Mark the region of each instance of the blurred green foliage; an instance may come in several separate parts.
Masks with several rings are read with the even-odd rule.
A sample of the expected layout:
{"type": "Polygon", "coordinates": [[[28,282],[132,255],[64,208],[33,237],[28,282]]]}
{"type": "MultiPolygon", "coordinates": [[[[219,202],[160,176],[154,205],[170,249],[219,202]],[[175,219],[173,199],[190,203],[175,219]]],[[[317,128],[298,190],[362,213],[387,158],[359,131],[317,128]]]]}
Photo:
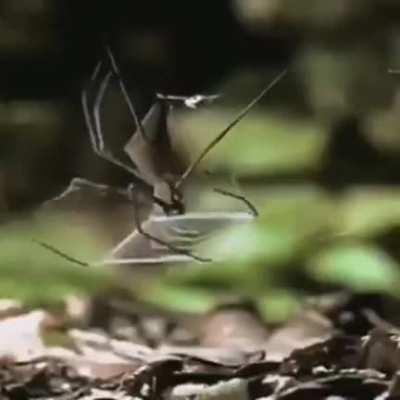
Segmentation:
{"type": "MultiPolygon", "coordinates": [[[[276,321],[295,311],[304,296],[315,291],[344,288],[360,292],[381,291],[398,297],[400,285],[400,273],[399,256],[386,245],[385,235],[400,228],[400,200],[396,191],[376,187],[350,191],[340,196],[331,196],[326,192],[311,186],[292,185],[284,187],[271,186],[264,196],[264,203],[257,221],[228,230],[201,247],[200,251],[218,261],[204,265],[175,266],[163,279],[162,290],[154,298],[158,303],[189,311],[198,311],[200,298],[204,300],[202,307],[207,308],[210,302],[210,297],[198,297],[198,290],[207,290],[208,296],[214,296],[214,303],[232,293],[253,297],[264,312],[267,319],[276,321]],[[181,293],[188,293],[187,300],[176,303],[168,300],[177,291],[177,284],[181,293]],[[193,289],[193,298],[189,295],[193,289]],[[167,290],[170,284],[171,291],[167,290]]],[[[400,236],[394,234],[394,243],[400,244],[400,236]]]]}
{"type": "Polygon", "coordinates": [[[97,260],[102,251],[99,241],[94,239],[88,230],[71,223],[73,221],[61,220],[58,217],[35,222],[31,220],[8,224],[0,230],[0,246],[1,250],[0,269],[0,292],[2,298],[18,298],[30,306],[59,303],[69,295],[89,295],[105,289],[114,282],[111,271],[99,266],[87,267],[72,264],[37,244],[34,240],[45,242],[83,260],[97,260]]]}

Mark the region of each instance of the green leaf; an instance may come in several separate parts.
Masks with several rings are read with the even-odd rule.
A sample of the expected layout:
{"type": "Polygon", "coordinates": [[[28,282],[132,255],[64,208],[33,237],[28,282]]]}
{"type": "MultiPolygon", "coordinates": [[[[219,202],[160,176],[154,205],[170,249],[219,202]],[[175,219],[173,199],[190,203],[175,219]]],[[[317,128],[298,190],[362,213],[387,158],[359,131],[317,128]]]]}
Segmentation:
{"type": "Polygon", "coordinates": [[[177,312],[198,313],[203,313],[208,311],[218,303],[216,294],[209,290],[175,285],[157,281],[152,282],[144,285],[136,290],[135,293],[139,295],[141,299],[147,302],[161,307],[167,309],[177,312]]]}
{"type": "Polygon", "coordinates": [[[366,237],[383,233],[389,229],[400,226],[400,190],[393,188],[379,187],[373,188],[365,188],[355,189],[349,193],[344,199],[342,209],[343,212],[340,226],[344,233],[366,237]]]}
{"type": "Polygon", "coordinates": [[[258,307],[264,320],[270,323],[281,323],[287,320],[296,313],[299,309],[302,298],[299,294],[291,292],[287,290],[276,290],[270,289],[267,293],[257,300],[258,307]]]}
{"type": "Polygon", "coordinates": [[[357,291],[385,291],[392,292],[399,288],[400,280],[400,273],[398,264],[385,252],[376,246],[353,243],[355,244],[338,244],[322,251],[311,258],[308,265],[308,270],[312,277],[322,282],[343,285],[357,291]]]}

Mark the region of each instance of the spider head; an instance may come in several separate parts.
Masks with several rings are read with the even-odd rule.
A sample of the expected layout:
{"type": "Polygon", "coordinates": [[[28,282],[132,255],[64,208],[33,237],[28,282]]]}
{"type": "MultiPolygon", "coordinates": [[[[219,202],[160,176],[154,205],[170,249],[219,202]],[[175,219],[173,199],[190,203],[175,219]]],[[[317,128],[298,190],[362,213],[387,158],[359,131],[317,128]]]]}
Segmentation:
{"type": "Polygon", "coordinates": [[[166,215],[177,215],[184,214],[185,208],[182,194],[180,190],[175,188],[173,185],[165,181],[163,181],[154,186],[154,191],[152,195],[152,201],[159,206],[166,215]]]}

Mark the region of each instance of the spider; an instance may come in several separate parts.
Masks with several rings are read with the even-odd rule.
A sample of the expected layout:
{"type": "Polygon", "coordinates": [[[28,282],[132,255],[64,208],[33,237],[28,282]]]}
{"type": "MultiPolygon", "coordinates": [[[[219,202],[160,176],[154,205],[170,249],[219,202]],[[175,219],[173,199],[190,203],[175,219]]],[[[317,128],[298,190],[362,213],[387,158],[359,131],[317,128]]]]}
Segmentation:
{"type": "MultiPolygon", "coordinates": [[[[128,186],[125,194],[134,205],[134,216],[137,232],[144,237],[157,244],[165,247],[174,253],[188,256],[195,260],[203,262],[212,260],[196,255],[191,251],[159,238],[144,229],[143,224],[146,220],[146,216],[140,216],[138,211],[140,203],[144,198],[167,216],[180,215],[185,215],[185,205],[182,189],[183,183],[191,176],[198,165],[206,156],[248,113],[272,87],[276,85],[286,73],[286,69],[281,72],[207,145],[199,155],[183,172],[177,163],[178,157],[170,134],[169,117],[173,102],[182,102],[186,107],[195,108],[201,104],[214,101],[220,95],[208,95],[180,96],[157,94],[156,100],[142,120],[139,118],[114,56],[110,48],[106,45],[107,64],[101,60],[95,67],[90,80],[90,90],[96,85],[94,98],[90,102],[89,87],[83,89],[81,98],[84,117],[88,131],[92,148],[97,155],[130,173],[132,182],[128,186]],[[118,158],[106,147],[101,120],[101,109],[106,92],[112,79],[116,80],[136,127],[136,131],[130,138],[124,147],[124,151],[130,159],[131,163],[125,162],[118,158]],[[101,71],[106,67],[105,73],[101,77],[101,71]]],[[[220,194],[233,197],[244,202],[252,214],[257,215],[257,211],[253,205],[242,196],[224,190],[214,189],[220,194]]],[[[67,191],[78,190],[82,185],[95,187],[99,185],[78,178],[72,181],[67,191]]],[[[45,243],[38,243],[62,256],[61,251],[45,243]]],[[[67,256],[70,262],[72,257],[67,256]]],[[[83,262],[79,264],[88,264],[83,262]]]]}

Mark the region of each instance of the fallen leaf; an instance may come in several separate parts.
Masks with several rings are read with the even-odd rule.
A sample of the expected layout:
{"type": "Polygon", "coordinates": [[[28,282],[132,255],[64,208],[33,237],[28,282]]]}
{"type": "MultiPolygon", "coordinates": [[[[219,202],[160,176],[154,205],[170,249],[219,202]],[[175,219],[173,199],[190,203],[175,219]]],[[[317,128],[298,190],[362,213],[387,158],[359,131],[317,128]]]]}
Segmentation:
{"type": "Polygon", "coordinates": [[[267,360],[280,361],[289,356],[293,350],[300,349],[325,340],[331,337],[334,332],[334,328],[331,322],[321,314],[312,310],[300,311],[297,316],[286,324],[272,333],[266,342],[265,348],[267,360]]]}

